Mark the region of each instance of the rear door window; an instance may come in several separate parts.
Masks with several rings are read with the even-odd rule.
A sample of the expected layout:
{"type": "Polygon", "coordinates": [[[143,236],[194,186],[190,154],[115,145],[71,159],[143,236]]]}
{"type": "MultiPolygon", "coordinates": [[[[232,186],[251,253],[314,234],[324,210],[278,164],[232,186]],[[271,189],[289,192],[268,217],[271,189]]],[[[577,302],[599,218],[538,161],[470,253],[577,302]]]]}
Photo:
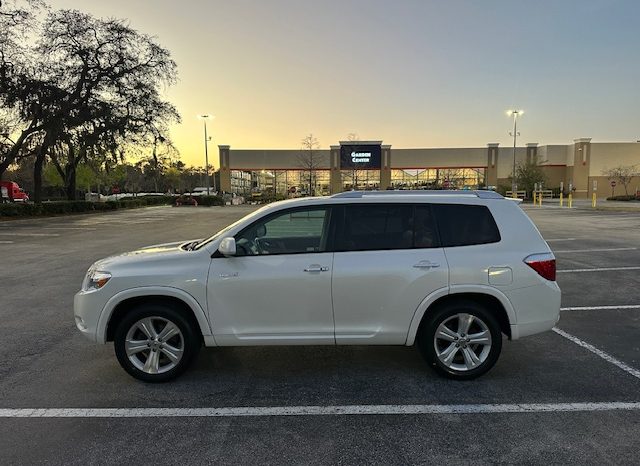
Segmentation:
{"type": "Polygon", "coordinates": [[[437,220],[440,238],[443,247],[452,247],[485,244],[499,242],[501,239],[499,231],[494,219],[490,211],[486,206],[476,205],[448,204],[434,204],[433,206],[437,220]]]}
{"type": "Polygon", "coordinates": [[[336,251],[357,251],[423,248],[437,247],[437,235],[430,207],[426,205],[396,204],[362,204],[345,206],[342,227],[336,238],[336,251]]]}

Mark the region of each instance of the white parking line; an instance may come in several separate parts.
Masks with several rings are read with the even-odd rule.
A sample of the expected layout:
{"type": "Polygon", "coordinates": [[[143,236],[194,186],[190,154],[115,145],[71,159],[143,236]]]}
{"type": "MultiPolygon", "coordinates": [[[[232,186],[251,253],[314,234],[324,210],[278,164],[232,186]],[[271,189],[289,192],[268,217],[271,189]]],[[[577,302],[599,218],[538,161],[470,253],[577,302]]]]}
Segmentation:
{"type": "Polygon", "coordinates": [[[640,370],[631,367],[607,353],[584,341],[556,327],[555,326],[552,330],[556,333],[597,355],[606,361],[618,367],[636,378],[640,379],[640,370]]]}
{"type": "Polygon", "coordinates": [[[618,305],[620,306],[612,305],[608,305],[606,306],[596,306],[574,307],[567,307],[559,309],[562,311],[580,311],[603,310],[615,310],[622,309],[620,310],[629,309],[640,309],[640,305],[618,305]]]}
{"type": "MultiPolygon", "coordinates": [[[[86,227],[90,226],[101,225],[104,223],[108,223],[109,222],[97,221],[87,221],[79,222],[81,221],[77,221],[70,224],[79,227],[86,227]]],[[[50,228],[57,227],[69,227],[69,223],[49,223],[48,225],[50,228]]]]}
{"type": "Polygon", "coordinates": [[[0,240],[0,244],[12,244],[15,242],[13,241],[6,241],[2,240],[1,242],[0,240]]]}
{"type": "Polygon", "coordinates": [[[626,267],[615,267],[593,268],[573,269],[557,270],[557,273],[566,273],[589,272],[613,271],[636,270],[640,270],[640,266],[630,266],[626,267]]]}
{"type": "Polygon", "coordinates": [[[37,237],[55,237],[60,236],[60,234],[54,233],[31,233],[9,232],[0,232],[1,237],[2,236],[16,236],[37,237]]]}
{"type": "Polygon", "coordinates": [[[44,227],[43,230],[74,230],[91,231],[95,231],[96,229],[97,228],[81,227],[44,227]]]}
{"type": "Polygon", "coordinates": [[[569,241],[574,241],[577,239],[575,238],[561,238],[557,239],[544,239],[548,242],[552,242],[569,241]]]}
{"type": "Polygon", "coordinates": [[[36,408],[0,409],[0,418],[140,418],[163,417],[235,417],[296,416],[387,415],[462,414],[523,413],[558,412],[582,412],[623,410],[630,411],[640,410],[640,402],[581,402],[575,403],[495,404],[428,405],[353,405],[331,406],[295,406],[204,408],[36,408]]]}
{"type": "Polygon", "coordinates": [[[624,251],[637,250],[637,247],[623,247],[619,248],[613,248],[593,249],[589,249],[567,250],[563,250],[553,251],[553,253],[574,253],[597,252],[603,252],[624,251]]]}

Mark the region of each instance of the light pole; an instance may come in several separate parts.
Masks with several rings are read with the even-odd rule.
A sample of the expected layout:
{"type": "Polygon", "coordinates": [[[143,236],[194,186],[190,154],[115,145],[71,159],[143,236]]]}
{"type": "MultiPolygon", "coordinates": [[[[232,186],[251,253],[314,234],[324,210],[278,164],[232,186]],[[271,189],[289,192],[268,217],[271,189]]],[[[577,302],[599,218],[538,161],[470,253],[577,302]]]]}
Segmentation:
{"type": "Polygon", "coordinates": [[[517,197],[516,191],[517,187],[516,178],[516,150],[517,136],[521,135],[517,130],[517,118],[525,112],[522,110],[509,110],[506,115],[513,116],[513,132],[508,133],[513,137],[513,161],[512,184],[512,196],[517,197]]]}
{"type": "Polygon", "coordinates": [[[203,114],[198,117],[203,120],[204,124],[204,133],[205,155],[205,175],[207,197],[210,195],[210,183],[209,174],[208,151],[208,143],[210,139],[207,134],[207,119],[214,118],[208,114],[203,114]]]}

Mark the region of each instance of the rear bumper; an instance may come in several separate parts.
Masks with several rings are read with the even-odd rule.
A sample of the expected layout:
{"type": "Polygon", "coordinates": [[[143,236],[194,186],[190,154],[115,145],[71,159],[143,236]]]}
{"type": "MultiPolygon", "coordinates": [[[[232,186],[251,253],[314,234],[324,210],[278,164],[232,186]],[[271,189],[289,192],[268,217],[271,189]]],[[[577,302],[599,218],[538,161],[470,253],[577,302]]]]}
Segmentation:
{"type": "Polygon", "coordinates": [[[512,340],[547,331],[552,329],[558,321],[560,316],[561,292],[556,282],[545,281],[539,285],[510,291],[505,293],[512,304],[516,313],[517,319],[515,323],[510,323],[512,340]]]}
{"type": "Polygon", "coordinates": [[[537,322],[524,324],[520,324],[510,325],[511,331],[511,339],[514,340],[524,337],[548,331],[552,329],[555,326],[559,319],[559,315],[556,319],[549,321],[537,322]]]}

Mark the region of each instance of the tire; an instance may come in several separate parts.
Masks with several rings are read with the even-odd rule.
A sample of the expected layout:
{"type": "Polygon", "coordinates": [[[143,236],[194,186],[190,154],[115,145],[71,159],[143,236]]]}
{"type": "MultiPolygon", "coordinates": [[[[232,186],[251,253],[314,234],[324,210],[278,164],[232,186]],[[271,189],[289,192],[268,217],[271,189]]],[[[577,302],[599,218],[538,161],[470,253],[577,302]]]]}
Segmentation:
{"type": "Polygon", "coordinates": [[[129,311],[117,326],[114,337],[114,347],[117,359],[122,367],[133,377],[146,382],[157,383],[166,382],[175,378],[187,369],[199,351],[201,344],[201,336],[198,328],[181,312],[169,305],[158,303],[148,303],[137,306],[129,311]]]}
{"type": "Polygon", "coordinates": [[[441,375],[455,380],[467,380],[474,379],[484,374],[492,368],[498,360],[502,346],[502,332],[499,324],[492,312],[475,302],[466,300],[460,300],[439,306],[432,312],[425,316],[419,330],[418,339],[418,347],[421,353],[431,368],[441,375]]]}

